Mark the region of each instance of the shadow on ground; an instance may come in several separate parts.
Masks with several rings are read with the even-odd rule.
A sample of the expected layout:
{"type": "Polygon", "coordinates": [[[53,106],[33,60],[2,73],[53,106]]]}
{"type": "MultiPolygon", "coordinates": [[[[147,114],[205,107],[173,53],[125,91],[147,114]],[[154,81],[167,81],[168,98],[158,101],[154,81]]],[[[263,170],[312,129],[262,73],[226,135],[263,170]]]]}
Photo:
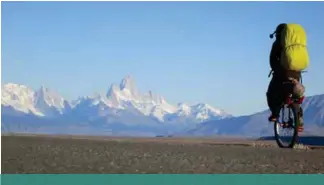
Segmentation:
{"type": "MultiPolygon", "coordinates": [[[[324,146],[324,137],[322,136],[299,136],[298,143],[311,146],[324,146]]],[[[260,140],[267,141],[271,140],[275,140],[275,137],[273,136],[265,136],[267,137],[262,137],[258,139],[260,140]]]]}

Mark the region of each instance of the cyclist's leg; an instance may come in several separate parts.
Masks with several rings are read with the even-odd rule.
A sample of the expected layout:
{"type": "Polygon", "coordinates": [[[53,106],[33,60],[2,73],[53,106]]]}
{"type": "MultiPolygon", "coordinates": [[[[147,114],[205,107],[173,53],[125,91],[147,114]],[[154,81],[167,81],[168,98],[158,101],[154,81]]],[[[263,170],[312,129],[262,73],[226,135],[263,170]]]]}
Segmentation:
{"type": "Polygon", "coordinates": [[[303,113],[303,109],[300,105],[300,108],[298,114],[298,123],[299,121],[298,128],[298,132],[303,132],[304,128],[304,124],[303,113]]]}
{"type": "MultiPolygon", "coordinates": [[[[301,78],[301,72],[299,71],[289,71],[288,74],[288,76],[295,79],[299,82],[300,82],[301,78]]],[[[299,112],[298,116],[300,129],[301,130],[303,130],[304,121],[303,120],[303,110],[301,106],[299,112]]]]}
{"type": "Polygon", "coordinates": [[[271,112],[271,116],[269,117],[269,121],[276,121],[276,120],[279,115],[281,106],[282,98],[281,94],[282,90],[282,81],[279,79],[281,78],[273,77],[270,82],[267,93],[267,100],[268,106],[271,112]]]}
{"type": "Polygon", "coordinates": [[[270,111],[273,112],[273,106],[274,108],[273,104],[274,100],[273,102],[274,87],[274,81],[273,76],[268,86],[268,89],[266,94],[268,107],[269,107],[270,111]]]}

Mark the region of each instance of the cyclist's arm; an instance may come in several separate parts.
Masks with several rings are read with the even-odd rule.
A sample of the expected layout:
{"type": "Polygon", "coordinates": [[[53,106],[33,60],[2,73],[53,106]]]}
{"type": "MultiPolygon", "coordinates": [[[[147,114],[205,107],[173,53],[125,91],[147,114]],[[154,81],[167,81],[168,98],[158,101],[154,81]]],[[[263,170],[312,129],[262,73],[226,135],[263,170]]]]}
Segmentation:
{"type": "Polygon", "coordinates": [[[270,66],[273,71],[279,71],[277,70],[281,67],[280,64],[280,53],[281,55],[280,49],[280,45],[279,41],[276,40],[273,44],[271,49],[270,56],[270,66]]]}

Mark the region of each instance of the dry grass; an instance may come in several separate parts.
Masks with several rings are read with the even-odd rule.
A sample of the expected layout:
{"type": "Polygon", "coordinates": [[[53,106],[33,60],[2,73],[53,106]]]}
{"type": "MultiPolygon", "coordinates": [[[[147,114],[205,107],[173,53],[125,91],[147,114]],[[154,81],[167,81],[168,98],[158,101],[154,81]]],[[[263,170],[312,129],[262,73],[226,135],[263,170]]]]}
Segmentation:
{"type": "Polygon", "coordinates": [[[296,144],[295,146],[294,144],[294,149],[303,150],[308,150],[312,149],[308,146],[301,144],[296,144]]]}
{"type": "Polygon", "coordinates": [[[252,145],[254,147],[262,147],[266,148],[271,147],[275,147],[275,145],[271,143],[272,144],[268,143],[260,142],[256,143],[258,142],[253,142],[252,145]]]}

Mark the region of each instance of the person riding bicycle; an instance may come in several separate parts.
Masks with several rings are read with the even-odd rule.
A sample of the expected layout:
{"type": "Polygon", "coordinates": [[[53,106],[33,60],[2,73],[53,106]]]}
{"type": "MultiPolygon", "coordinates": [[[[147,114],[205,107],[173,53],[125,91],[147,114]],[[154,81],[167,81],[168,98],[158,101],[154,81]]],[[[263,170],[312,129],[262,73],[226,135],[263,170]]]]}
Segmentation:
{"type": "MultiPolygon", "coordinates": [[[[283,52],[287,52],[287,48],[281,43],[285,43],[287,39],[286,40],[287,35],[282,35],[283,31],[287,30],[287,24],[283,23],[278,25],[274,33],[270,35],[271,39],[275,34],[276,39],[273,44],[271,49],[270,56],[270,65],[272,74],[272,78],[269,84],[268,89],[266,94],[267,96],[267,100],[268,106],[271,112],[271,116],[267,119],[271,122],[275,122],[278,119],[282,103],[285,99],[285,93],[287,90],[283,82],[292,81],[294,84],[294,91],[298,91],[304,94],[304,89],[300,89],[301,85],[299,82],[301,78],[301,70],[300,70],[290,69],[283,65],[282,64],[283,56],[283,52]]],[[[299,118],[300,118],[300,125],[304,125],[303,124],[302,114],[299,118]]],[[[308,57],[307,59],[307,66],[308,64],[308,57]]],[[[300,62],[298,59],[296,62],[300,62]]],[[[284,32],[285,33],[288,31],[284,32]]],[[[301,64],[296,64],[299,65],[301,64]]]]}

